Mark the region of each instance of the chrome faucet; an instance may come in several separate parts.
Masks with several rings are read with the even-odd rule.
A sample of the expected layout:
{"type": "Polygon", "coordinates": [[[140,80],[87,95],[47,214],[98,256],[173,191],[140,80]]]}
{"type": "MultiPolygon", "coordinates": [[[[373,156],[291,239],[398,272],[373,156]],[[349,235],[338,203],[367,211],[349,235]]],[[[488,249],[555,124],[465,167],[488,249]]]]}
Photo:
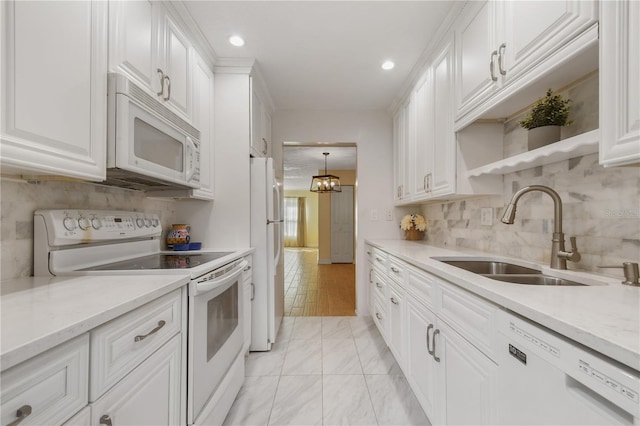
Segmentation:
{"type": "Polygon", "coordinates": [[[516,192],[507,206],[501,221],[506,224],[513,224],[516,212],[517,203],[521,196],[532,191],[540,191],[546,193],[553,199],[554,205],[554,230],[552,240],[552,247],[550,264],[550,268],[565,270],[567,269],[566,260],[576,262],[580,260],[581,256],[577,249],[575,236],[570,238],[572,250],[568,252],[565,249],[565,238],[562,229],[562,202],[557,192],[547,186],[537,185],[532,185],[523,188],[516,192]]]}

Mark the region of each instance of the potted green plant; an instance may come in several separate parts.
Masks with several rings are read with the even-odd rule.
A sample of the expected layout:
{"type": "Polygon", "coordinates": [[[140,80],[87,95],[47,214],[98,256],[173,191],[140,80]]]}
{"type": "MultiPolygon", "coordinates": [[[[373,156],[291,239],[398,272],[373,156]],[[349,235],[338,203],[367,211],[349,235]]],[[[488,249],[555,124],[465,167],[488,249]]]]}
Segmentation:
{"type": "Polygon", "coordinates": [[[560,140],[561,127],[573,124],[568,120],[570,109],[571,99],[566,100],[560,95],[554,95],[551,89],[548,89],[545,97],[538,99],[532,106],[530,111],[523,119],[518,122],[522,127],[528,130],[528,149],[532,150],[560,140]]]}

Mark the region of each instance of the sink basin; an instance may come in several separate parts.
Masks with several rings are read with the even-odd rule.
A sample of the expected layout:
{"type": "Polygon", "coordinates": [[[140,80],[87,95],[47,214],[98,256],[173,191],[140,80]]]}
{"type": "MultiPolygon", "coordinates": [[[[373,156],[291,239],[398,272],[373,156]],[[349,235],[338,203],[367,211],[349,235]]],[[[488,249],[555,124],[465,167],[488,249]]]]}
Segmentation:
{"type": "Polygon", "coordinates": [[[544,275],[539,273],[537,274],[516,275],[512,274],[483,274],[485,277],[501,281],[517,284],[552,286],[583,286],[587,285],[561,278],[544,275]]]}
{"type": "Polygon", "coordinates": [[[541,274],[541,272],[537,270],[509,263],[496,261],[472,260],[440,260],[441,262],[478,274],[486,275],[487,274],[509,274],[507,275],[516,274],[541,274]]]}

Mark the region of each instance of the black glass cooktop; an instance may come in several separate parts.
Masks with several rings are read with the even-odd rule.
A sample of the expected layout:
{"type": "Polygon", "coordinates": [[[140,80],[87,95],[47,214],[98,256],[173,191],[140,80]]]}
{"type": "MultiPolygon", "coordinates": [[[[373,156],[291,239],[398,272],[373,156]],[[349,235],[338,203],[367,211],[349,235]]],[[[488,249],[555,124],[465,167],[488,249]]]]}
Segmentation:
{"type": "Polygon", "coordinates": [[[233,252],[211,252],[209,253],[187,254],[155,254],[106,264],[89,268],[81,269],[81,271],[130,270],[147,270],[170,269],[184,269],[193,268],[223,257],[233,252]]]}

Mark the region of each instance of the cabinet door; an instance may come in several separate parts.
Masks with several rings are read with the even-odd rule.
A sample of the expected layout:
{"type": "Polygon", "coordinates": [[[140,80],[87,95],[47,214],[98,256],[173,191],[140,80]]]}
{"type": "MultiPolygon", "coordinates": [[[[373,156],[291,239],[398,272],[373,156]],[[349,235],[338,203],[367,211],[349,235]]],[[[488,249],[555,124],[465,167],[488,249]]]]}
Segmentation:
{"type": "Polygon", "coordinates": [[[404,341],[405,325],[404,321],[405,303],[404,291],[399,287],[393,284],[389,284],[388,300],[387,309],[389,322],[388,323],[389,336],[388,337],[389,346],[399,365],[404,369],[405,364],[404,359],[404,341]]]}
{"type": "Polygon", "coordinates": [[[432,337],[436,322],[436,317],[432,312],[421,304],[409,297],[406,303],[407,317],[406,334],[407,350],[405,375],[415,395],[429,419],[434,423],[437,418],[436,409],[436,371],[437,363],[429,352],[430,342],[427,341],[432,337]]]}
{"type": "Polygon", "coordinates": [[[159,42],[158,23],[156,15],[160,6],[154,5],[151,1],[142,0],[138,1],[109,1],[109,71],[123,73],[132,79],[155,96],[161,89],[162,72],[158,72],[157,58],[159,53],[159,42]]]}
{"type": "Polygon", "coordinates": [[[252,80],[251,103],[251,153],[257,157],[265,157],[267,154],[267,144],[263,137],[263,106],[262,101],[255,90],[253,90],[253,78],[252,80]]]}
{"type": "Polygon", "coordinates": [[[415,191],[415,197],[423,197],[428,196],[427,191],[427,181],[433,169],[434,161],[433,154],[434,146],[434,134],[432,86],[432,80],[431,69],[430,67],[419,81],[414,89],[415,109],[415,153],[413,157],[414,163],[415,171],[412,177],[415,191]]]}
{"type": "Polygon", "coordinates": [[[415,159],[415,143],[416,117],[415,112],[416,98],[415,91],[404,106],[404,129],[402,143],[402,154],[400,168],[402,179],[402,191],[401,198],[406,199],[410,197],[414,194],[415,190],[413,183],[413,176],[415,172],[414,157],[415,159]]]}
{"type": "Polygon", "coordinates": [[[92,425],[106,424],[108,418],[113,425],[177,425],[184,424],[186,419],[181,419],[180,415],[181,393],[181,335],[178,335],[152,355],[148,359],[92,405],[92,425]]]}
{"type": "Polygon", "coordinates": [[[106,80],[104,73],[107,67],[107,19],[106,2],[96,1],[71,2],[59,1],[42,2],[8,1],[1,4],[3,41],[1,45],[2,89],[1,162],[3,173],[55,175],[98,181],[104,180],[106,172],[106,80]]]}
{"type": "Polygon", "coordinates": [[[244,324],[243,332],[244,336],[244,341],[243,352],[248,352],[251,342],[251,333],[252,311],[252,305],[254,298],[254,290],[252,280],[252,257],[249,256],[244,259],[250,263],[245,269],[243,273],[243,290],[244,312],[243,316],[244,324]]]}
{"type": "Polygon", "coordinates": [[[600,164],[607,166],[626,165],[640,162],[640,91],[640,41],[640,3],[636,1],[605,2],[601,2],[600,43],[600,128],[601,132],[600,149],[600,164]]]}
{"type": "Polygon", "coordinates": [[[263,103],[262,114],[262,136],[265,146],[265,150],[266,150],[265,154],[267,157],[271,157],[272,146],[271,133],[271,117],[263,103]]]}
{"type": "Polygon", "coordinates": [[[214,121],[214,76],[208,65],[203,59],[196,55],[194,63],[193,83],[194,103],[194,125],[201,133],[200,144],[200,180],[201,188],[193,191],[193,197],[199,199],[210,200],[214,200],[214,164],[214,129],[213,125],[214,121]]]}
{"type": "Polygon", "coordinates": [[[431,115],[433,124],[431,160],[432,167],[427,182],[427,189],[430,197],[435,197],[449,195],[455,193],[456,187],[456,145],[455,140],[452,98],[453,87],[452,83],[453,75],[452,58],[453,60],[452,43],[448,42],[433,62],[432,68],[433,82],[431,115]]]}
{"type": "Polygon", "coordinates": [[[402,174],[404,169],[402,164],[403,152],[404,127],[405,123],[404,118],[404,108],[400,107],[396,113],[393,120],[393,160],[394,182],[394,192],[393,197],[394,201],[400,201],[402,198],[402,189],[403,179],[402,174]]]}
{"type": "Polygon", "coordinates": [[[498,75],[497,52],[494,58],[493,75],[490,68],[493,50],[497,50],[495,31],[496,21],[495,10],[497,2],[489,1],[470,2],[464,16],[457,26],[455,34],[456,42],[457,79],[456,84],[457,98],[457,117],[462,116],[488,98],[497,84],[498,75]]]}
{"type": "Polygon", "coordinates": [[[190,53],[191,47],[190,43],[169,14],[165,12],[162,20],[163,30],[163,59],[166,77],[164,91],[164,99],[169,106],[188,120],[191,118],[191,95],[192,91],[191,78],[191,68],[190,53]]]}
{"type": "Polygon", "coordinates": [[[587,28],[597,22],[597,7],[595,1],[571,1],[567,0],[541,1],[530,0],[526,1],[498,2],[498,5],[504,8],[501,20],[505,28],[504,36],[497,43],[504,46],[499,53],[503,54],[502,69],[505,73],[505,80],[513,79],[554,52],[587,28]]]}
{"type": "Polygon", "coordinates": [[[444,409],[437,420],[438,423],[447,424],[462,424],[473,425],[494,423],[494,384],[497,367],[493,362],[451,328],[439,320],[437,327],[439,334],[435,337],[434,342],[436,353],[440,360],[438,383],[438,388],[442,390],[444,399],[441,404],[444,409]]]}

